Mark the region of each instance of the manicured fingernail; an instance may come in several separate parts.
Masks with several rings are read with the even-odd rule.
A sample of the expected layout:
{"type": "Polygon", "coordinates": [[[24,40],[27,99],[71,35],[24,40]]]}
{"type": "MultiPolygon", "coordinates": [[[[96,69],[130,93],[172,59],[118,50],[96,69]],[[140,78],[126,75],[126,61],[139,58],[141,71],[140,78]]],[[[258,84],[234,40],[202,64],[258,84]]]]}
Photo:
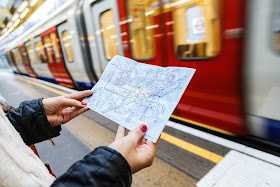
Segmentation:
{"type": "Polygon", "coordinates": [[[87,103],[83,102],[80,103],[83,105],[87,105],[87,103]]]}
{"type": "Polygon", "coordinates": [[[143,123],[140,127],[141,130],[144,134],[146,132],[147,128],[148,127],[144,124],[143,123]]]}

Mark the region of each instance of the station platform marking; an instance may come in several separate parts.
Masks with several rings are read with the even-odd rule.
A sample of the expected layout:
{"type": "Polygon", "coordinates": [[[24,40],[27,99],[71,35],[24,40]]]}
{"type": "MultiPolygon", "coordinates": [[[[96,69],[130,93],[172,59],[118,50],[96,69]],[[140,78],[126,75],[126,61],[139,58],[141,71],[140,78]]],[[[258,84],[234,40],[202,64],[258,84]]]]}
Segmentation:
{"type": "MultiPolygon", "coordinates": [[[[215,153],[209,151],[198,146],[192,144],[180,139],[168,134],[164,132],[162,132],[161,139],[162,139],[174,145],[192,153],[197,155],[214,163],[216,163],[220,162],[223,158],[223,157],[215,153]]],[[[52,88],[52,84],[44,85],[45,83],[45,81],[43,81],[27,77],[18,76],[18,74],[16,77],[31,84],[41,87],[50,91],[56,93],[60,95],[67,95],[68,93],[52,88]]],[[[67,92],[73,93],[73,91],[76,92],[78,92],[77,91],[70,89],[67,88],[67,92]]],[[[56,85],[55,84],[56,88],[61,89],[60,86],[56,85]]]]}
{"type": "Polygon", "coordinates": [[[280,167],[274,165],[258,159],[236,151],[232,150],[224,157],[224,159],[218,164],[200,180],[197,184],[198,187],[209,187],[240,186],[253,187],[257,186],[264,187],[276,187],[280,186],[280,180],[279,175],[280,171],[280,167]]]}
{"type": "Polygon", "coordinates": [[[170,127],[178,130],[206,140],[223,146],[246,154],[273,164],[279,166],[280,166],[280,157],[261,151],[232,141],[213,135],[196,129],[186,126],[170,121],[168,121],[166,125],[170,127]]]}

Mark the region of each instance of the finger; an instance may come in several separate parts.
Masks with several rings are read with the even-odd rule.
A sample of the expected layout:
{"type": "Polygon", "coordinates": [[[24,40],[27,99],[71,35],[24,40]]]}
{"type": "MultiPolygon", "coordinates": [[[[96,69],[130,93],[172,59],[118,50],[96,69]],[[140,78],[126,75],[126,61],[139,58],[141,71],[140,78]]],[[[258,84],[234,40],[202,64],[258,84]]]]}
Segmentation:
{"type": "Polygon", "coordinates": [[[146,141],[146,143],[155,153],[158,146],[160,138],[160,136],[155,144],[154,142],[153,142],[149,140],[146,141]]]}
{"type": "Polygon", "coordinates": [[[116,135],[115,140],[117,140],[124,137],[125,135],[126,128],[120,125],[119,125],[116,135]]]}
{"type": "Polygon", "coordinates": [[[139,142],[144,135],[147,129],[147,126],[144,124],[141,125],[137,127],[132,131],[131,132],[127,137],[131,139],[131,141],[139,142]]]}
{"type": "Polygon", "coordinates": [[[142,138],[140,142],[140,144],[146,144],[146,140],[147,142],[146,138],[142,138]]]}
{"type": "Polygon", "coordinates": [[[60,101],[62,106],[65,107],[72,107],[83,108],[87,105],[86,104],[74,99],[64,98],[63,97],[60,101]]]}
{"type": "Polygon", "coordinates": [[[93,91],[91,90],[84,90],[86,91],[82,91],[71,94],[65,96],[65,98],[80,100],[84,98],[92,95],[93,93],[93,91]]]}
{"type": "Polygon", "coordinates": [[[89,108],[85,107],[83,108],[74,108],[70,114],[69,117],[70,119],[68,120],[70,120],[76,117],[85,112],[89,110],[89,108]]]}

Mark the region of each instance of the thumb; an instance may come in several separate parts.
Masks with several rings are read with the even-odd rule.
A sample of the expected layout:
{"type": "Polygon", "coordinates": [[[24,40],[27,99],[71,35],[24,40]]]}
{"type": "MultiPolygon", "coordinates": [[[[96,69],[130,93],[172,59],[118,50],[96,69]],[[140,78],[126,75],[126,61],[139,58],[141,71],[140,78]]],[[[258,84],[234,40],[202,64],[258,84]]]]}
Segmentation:
{"type": "Polygon", "coordinates": [[[147,126],[144,124],[141,125],[137,127],[132,131],[131,130],[131,134],[130,132],[128,136],[132,141],[134,141],[138,142],[141,138],[143,138],[144,135],[147,129],[147,126]]]}

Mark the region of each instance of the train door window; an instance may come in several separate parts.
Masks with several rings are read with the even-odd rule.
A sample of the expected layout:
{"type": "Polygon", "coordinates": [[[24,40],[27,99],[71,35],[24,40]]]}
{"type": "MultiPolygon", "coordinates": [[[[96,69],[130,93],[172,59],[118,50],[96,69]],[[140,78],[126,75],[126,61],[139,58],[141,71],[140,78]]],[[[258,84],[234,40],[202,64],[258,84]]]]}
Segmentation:
{"type": "Polygon", "coordinates": [[[44,36],[43,38],[44,42],[44,46],[46,50],[49,62],[49,63],[53,63],[52,54],[52,44],[50,38],[48,36],[44,36]]]}
{"type": "Polygon", "coordinates": [[[32,45],[28,45],[27,48],[28,55],[31,63],[33,64],[36,63],[36,59],[33,47],[32,45]]]}
{"type": "Polygon", "coordinates": [[[111,60],[114,56],[118,54],[117,37],[114,21],[114,17],[113,12],[112,10],[107,10],[100,15],[100,26],[102,34],[103,46],[104,46],[105,56],[107,60],[111,60]]]}
{"type": "Polygon", "coordinates": [[[129,20],[130,20],[128,24],[129,30],[129,40],[130,42],[132,55],[134,59],[144,60],[151,59],[155,57],[155,41],[154,37],[155,29],[156,28],[160,26],[153,23],[154,16],[158,13],[152,7],[152,5],[153,1],[149,0],[128,0],[127,3],[127,12],[129,20]]]}
{"type": "Polygon", "coordinates": [[[42,41],[39,41],[35,43],[35,48],[36,54],[40,63],[46,63],[46,60],[47,58],[45,54],[42,41]]]}
{"type": "Polygon", "coordinates": [[[55,33],[51,33],[50,36],[51,40],[54,53],[56,61],[56,63],[60,63],[61,62],[59,49],[58,46],[59,39],[57,38],[55,33]]]}
{"type": "Polygon", "coordinates": [[[220,31],[220,0],[191,0],[187,1],[177,0],[172,0],[171,7],[172,12],[174,39],[174,51],[177,57],[185,59],[191,58],[212,57],[217,55],[220,51],[221,40],[220,31]]]}
{"type": "Polygon", "coordinates": [[[67,33],[69,32],[65,30],[65,31],[62,32],[62,38],[63,44],[65,51],[68,63],[69,62],[74,62],[74,58],[72,50],[71,42],[70,38],[71,40],[71,36],[67,33]]]}

